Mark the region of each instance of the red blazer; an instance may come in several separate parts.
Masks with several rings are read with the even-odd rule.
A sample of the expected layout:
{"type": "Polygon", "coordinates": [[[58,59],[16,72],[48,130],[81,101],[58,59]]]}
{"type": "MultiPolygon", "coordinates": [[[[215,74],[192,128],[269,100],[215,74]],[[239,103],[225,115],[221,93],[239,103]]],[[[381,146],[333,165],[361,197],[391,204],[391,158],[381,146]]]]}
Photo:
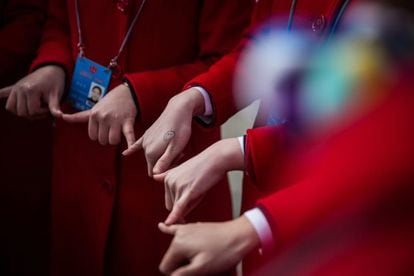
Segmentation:
{"type": "MultiPolygon", "coordinates": [[[[256,6],[250,28],[246,31],[242,40],[236,48],[229,54],[224,57],[205,73],[198,76],[190,81],[187,85],[191,86],[198,85],[203,87],[209,92],[213,104],[215,119],[212,124],[220,125],[244,107],[236,106],[236,95],[233,90],[234,75],[240,54],[249,43],[256,32],[265,23],[276,17],[285,19],[286,27],[288,23],[288,17],[291,7],[292,1],[259,0],[256,6]]],[[[340,9],[343,1],[339,0],[332,1],[326,0],[311,1],[303,0],[299,0],[296,4],[292,28],[294,30],[300,27],[301,30],[308,31],[317,39],[323,39],[328,35],[340,9]]]]}
{"type": "MultiPolygon", "coordinates": [[[[215,116],[212,125],[219,126],[243,107],[235,105],[237,96],[233,90],[233,83],[235,75],[235,70],[241,53],[251,40],[253,36],[262,25],[273,18],[285,18],[287,27],[288,21],[288,17],[291,7],[293,1],[258,0],[253,15],[252,22],[249,29],[245,32],[242,40],[232,52],[224,57],[210,68],[207,72],[198,76],[187,83],[187,87],[196,85],[204,87],[208,92],[212,101],[215,116]]],[[[321,40],[328,35],[340,10],[341,4],[345,1],[337,0],[333,1],[325,0],[313,1],[299,0],[296,4],[293,20],[292,29],[308,30],[317,39],[321,40]]],[[[250,179],[245,177],[243,183],[242,211],[251,208],[255,203],[258,198],[266,194],[261,191],[257,190],[255,186],[250,184],[250,179]]],[[[243,266],[245,271],[249,271],[251,267],[255,267],[257,258],[253,256],[244,260],[243,266]]],[[[264,116],[259,113],[259,120],[264,116]]]]}
{"type": "Polygon", "coordinates": [[[21,0],[14,0],[12,1],[1,1],[0,6],[0,85],[1,88],[12,84],[25,75],[28,71],[28,67],[34,57],[40,38],[43,24],[46,18],[46,10],[47,0],[31,0],[27,1],[21,0]]]}
{"type": "MultiPolygon", "coordinates": [[[[0,199],[0,215],[1,219],[0,242],[0,257],[1,261],[0,270],[0,275],[48,275],[49,269],[50,208],[49,204],[50,188],[51,140],[51,121],[45,120],[31,122],[13,115],[4,109],[7,100],[3,99],[0,103],[0,124],[1,128],[0,141],[0,199]]],[[[0,2],[0,88],[13,84],[27,73],[39,43],[43,24],[46,18],[47,6],[47,0],[8,0],[0,2]]]]}
{"type": "MultiPolygon", "coordinates": [[[[164,206],[164,187],[148,177],[144,155],[140,153],[127,158],[121,157],[121,151],[127,145],[103,147],[88,138],[87,124],[70,124],[57,120],[54,136],[54,157],[52,199],[53,228],[52,235],[52,275],[101,275],[105,273],[117,275],[157,275],[159,263],[169,243],[169,237],[160,233],[156,224],[168,216],[164,206]]],[[[121,75],[111,81],[111,88],[120,83],[123,78],[127,78],[137,96],[140,110],[136,125],[136,136],[140,136],[160,114],[170,98],[181,91],[186,82],[196,75],[206,71],[211,64],[234,47],[250,19],[250,15],[254,0],[207,0],[187,0],[173,1],[153,0],[147,1],[134,29],[130,40],[120,58],[121,75]]],[[[79,2],[82,28],[86,49],[86,57],[105,65],[116,53],[140,1],[131,1],[123,13],[116,6],[123,1],[90,0],[79,2]]],[[[58,64],[66,70],[69,79],[77,53],[77,32],[74,1],[55,0],[50,2],[49,17],[37,58],[32,65],[32,70],[47,64],[58,64]]],[[[211,220],[213,221],[231,219],[231,204],[228,187],[225,181],[207,196],[200,207],[189,217],[189,221],[211,220]]],[[[219,139],[219,128],[205,129],[195,126],[192,139],[186,151],[188,158],[219,139]]]]}
{"type": "MultiPolygon", "coordinates": [[[[312,250],[315,257],[306,275],[347,275],[364,271],[371,275],[386,275],[412,272],[413,229],[414,199],[413,183],[414,179],[414,129],[410,120],[414,114],[414,97],[410,80],[405,79],[396,87],[392,87],[392,94],[386,102],[347,128],[313,145],[303,144],[293,147],[287,152],[281,152],[278,143],[285,134],[280,130],[268,128],[248,131],[249,162],[248,170],[256,175],[263,175],[257,185],[273,183],[275,191],[269,196],[258,201],[258,205],[264,212],[272,228],[276,245],[279,251],[289,252],[294,258],[299,256],[287,251],[306,247],[307,237],[318,228],[319,236],[312,250]],[[326,236],[327,232],[336,234],[339,240],[331,239],[336,236],[326,236]],[[349,227],[341,232],[333,232],[328,230],[338,231],[338,227],[349,227]],[[329,252],[330,260],[322,257],[329,252]],[[346,246],[340,244],[340,240],[345,242],[346,246]],[[273,168],[269,168],[268,163],[273,164],[273,168]],[[264,147],[272,150],[262,151],[264,147]],[[327,251],[323,242],[328,244],[327,251]],[[271,169],[272,173],[263,172],[271,169]],[[281,170],[280,164],[285,164],[281,170]]],[[[280,263],[276,258],[271,271],[278,271],[290,261],[284,257],[280,263]]]]}

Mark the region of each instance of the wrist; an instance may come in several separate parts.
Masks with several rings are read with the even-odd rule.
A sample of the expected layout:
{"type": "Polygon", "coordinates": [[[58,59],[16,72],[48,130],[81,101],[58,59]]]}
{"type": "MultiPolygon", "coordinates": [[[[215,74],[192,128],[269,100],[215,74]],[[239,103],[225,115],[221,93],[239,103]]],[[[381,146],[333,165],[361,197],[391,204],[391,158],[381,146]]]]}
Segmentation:
{"type": "Polygon", "coordinates": [[[170,101],[173,105],[178,105],[178,106],[190,111],[193,117],[203,115],[205,107],[204,103],[204,99],[200,92],[193,88],[191,88],[173,97],[170,101]]]}
{"type": "Polygon", "coordinates": [[[241,259],[250,252],[255,249],[260,247],[260,239],[253,226],[246,217],[242,216],[228,223],[232,224],[231,227],[233,229],[232,233],[234,233],[232,243],[233,248],[235,248],[235,252],[241,259]]]}
{"type": "Polygon", "coordinates": [[[239,143],[238,138],[230,138],[228,139],[224,139],[219,141],[212,146],[213,152],[217,152],[221,155],[218,159],[222,161],[217,164],[222,166],[222,170],[226,171],[237,170],[244,170],[244,156],[239,143]]]}

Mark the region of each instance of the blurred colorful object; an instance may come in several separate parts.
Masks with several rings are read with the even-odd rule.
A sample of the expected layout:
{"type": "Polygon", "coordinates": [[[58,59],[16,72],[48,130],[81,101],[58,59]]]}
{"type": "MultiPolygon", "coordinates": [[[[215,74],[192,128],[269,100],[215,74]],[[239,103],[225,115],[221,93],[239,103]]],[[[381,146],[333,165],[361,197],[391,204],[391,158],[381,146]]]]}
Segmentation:
{"type": "Polygon", "coordinates": [[[296,133],[324,132],[324,130],[343,126],[379,104],[386,98],[387,90],[394,80],[395,71],[401,69],[401,64],[413,55],[410,50],[414,44],[412,26],[394,11],[375,4],[362,4],[353,8],[345,18],[338,35],[332,37],[321,46],[304,32],[291,33],[277,26],[267,27],[258,35],[256,40],[246,51],[239,67],[235,86],[241,102],[260,98],[269,109],[268,120],[269,124],[287,123],[296,133]],[[405,31],[401,32],[401,24],[405,31]]]}

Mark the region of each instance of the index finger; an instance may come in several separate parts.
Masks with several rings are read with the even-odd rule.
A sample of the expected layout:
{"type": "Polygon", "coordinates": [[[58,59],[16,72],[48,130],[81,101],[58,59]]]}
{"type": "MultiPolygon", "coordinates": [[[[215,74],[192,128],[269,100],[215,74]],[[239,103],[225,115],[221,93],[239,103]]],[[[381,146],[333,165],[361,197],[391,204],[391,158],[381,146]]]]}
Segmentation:
{"type": "Polygon", "coordinates": [[[188,255],[187,249],[183,248],[182,248],[173,241],[164,256],[159,267],[160,271],[164,273],[169,274],[176,270],[179,267],[189,259],[187,255],[188,255]]]}
{"type": "Polygon", "coordinates": [[[67,122],[72,123],[79,123],[88,122],[90,116],[91,110],[87,110],[85,111],[79,112],[72,114],[62,114],[62,119],[67,122]]]}
{"type": "Polygon", "coordinates": [[[11,93],[12,89],[13,89],[13,85],[5,87],[1,89],[0,90],[0,99],[7,98],[8,98],[11,93]]]}
{"type": "Polygon", "coordinates": [[[130,121],[125,122],[122,127],[122,131],[127,142],[128,148],[132,146],[134,144],[135,140],[134,123],[135,122],[128,120],[130,121]]]}
{"type": "Polygon", "coordinates": [[[165,225],[170,225],[175,223],[184,218],[184,217],[189,211],[189,207],[190,199],[188,195],[188,193],[186,193],[186,194],[177,200],[173,205],[172,210],[165,221],[165,225]]]}
{"type": "Polygon", "coordinates": [[[124,152],[123,150],[122,155],[127,156],[128,156],[142,149],[143,135],[141,138],[129,147],[124,152]]]}

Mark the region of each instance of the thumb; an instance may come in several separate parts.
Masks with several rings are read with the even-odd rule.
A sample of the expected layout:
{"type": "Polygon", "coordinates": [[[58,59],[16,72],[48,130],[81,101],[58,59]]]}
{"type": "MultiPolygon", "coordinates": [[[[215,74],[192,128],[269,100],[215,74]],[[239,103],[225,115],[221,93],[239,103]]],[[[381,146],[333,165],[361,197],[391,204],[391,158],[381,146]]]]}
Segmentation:
{"type": "Polygon", "coordinates": [[[159,182],[164,182],[165,178],[169,171],[166,171],[166,172],[159,174],[153,175],[153,179],[159,182]]]}
{"type": "Polygon", "coordinates": [[[173,272],[172,271],[171,276],[177,276],[196,275],[200,275],[201,273],[203,263],[200,261],[198,256],[199,256],[200,255],[196,256],[191,260],[190,259],[190,263],[186,265],[180,267],[173,272]]]}
{"type": "Polygon", "coordinates": [[[165,221],[166,226],[167,225],[171,225],[175,223],[184,218],[185,214],[188,213],[187,210],[189,203],[189,197],[185,195],[184,196],[174,203],[172,210],[165,221]]]}
{"type": "Polygon", "coordinates": [[[153,173],[155,174],[159,174],[167,170],[176,157],[177,154],[175,152],[175,144],[172,142],[170,142],[167,147],[164,153],[158,160],[154,166],[153,173]]]}
{"type": "Polygon", "coordinates": [[[12,89],[13,89],[13,85],[0,89],[0,99],[4,98],[8,98],[11,93],[12,89]]]}
{"type": "Polygon", "coordinates": [[[81,123],[88,122],[90,116],[91,110],[87,110],[85,111],[79,112],[72,114],[63,114],[61,115],[63,120],[70,123],[81,123]]]}
{"type": "Polygon", "coordinates": [[[127,156],[128,156],[143,148],[142,147],[143,137],[140,138],[140,139],[130,146],[126,150],[122,152],[122,155],[127,156]]]}
{"type": "Polygon", "coordinates": [[[135,140],[134,124],[134,120],[128,120],[123,124],[122,131],[127,142],[128,148],[128,149],[134,144],[135,140]]]}
{"type": "Polygon", "coordinates": [[[50,93],[48,101],[49,110],[53,116],[58,118],[62,116],[63,113],[62,112],[60,108],[60,98],[57,91],[55,92],[50,93]]]}
{"type": "Polygon", "coordinates": [[[180,226],[178,225],[167,225],[163,223],[159,223],[158,226],[159,230],[165,234],[174,235],[176,233],[180,226]]]}

